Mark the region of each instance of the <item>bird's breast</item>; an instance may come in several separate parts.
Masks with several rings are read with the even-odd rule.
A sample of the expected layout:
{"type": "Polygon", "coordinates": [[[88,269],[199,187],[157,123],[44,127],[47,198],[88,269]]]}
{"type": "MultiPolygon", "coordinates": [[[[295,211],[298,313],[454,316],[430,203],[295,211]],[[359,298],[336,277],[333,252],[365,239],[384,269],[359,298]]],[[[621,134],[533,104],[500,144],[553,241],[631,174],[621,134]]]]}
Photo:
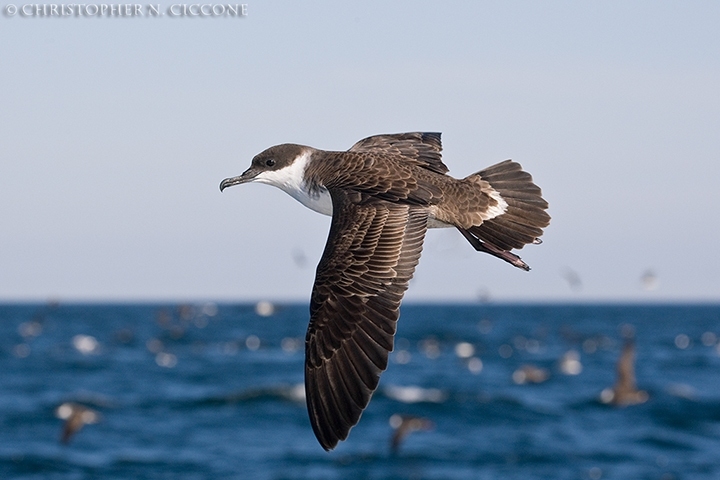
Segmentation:
{"type": "Polygon", "coordinates": [[[329,191],[323,187],[310,190],[306,188],[302,188],[288,193],[305,206],[317,212],[325,215],[332,216],[333,211],[332,200],[329,191]]]}

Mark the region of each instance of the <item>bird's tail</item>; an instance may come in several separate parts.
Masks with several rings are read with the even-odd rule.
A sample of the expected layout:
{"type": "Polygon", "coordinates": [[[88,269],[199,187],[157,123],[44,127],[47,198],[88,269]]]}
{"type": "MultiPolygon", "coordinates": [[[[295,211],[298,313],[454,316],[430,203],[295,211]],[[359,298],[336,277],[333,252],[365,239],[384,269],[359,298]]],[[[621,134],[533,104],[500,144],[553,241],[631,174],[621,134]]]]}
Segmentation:
{"type": "Polygon", "coordinates": [[[485,181],[497,192],[508,206],[503,213],[476,226],[460,230],[469,242],[478,250],[491,254],[525,270],[529,270],[529,266],[509,250],[522,248],[526,244],[539,244],[544,227],[549,225],[550,217],[547,213],[548,203],[543,199],[540,187],[533,183],[531,175],[523,170],[520,164],[507,160],[475,173],[485,181]]]}

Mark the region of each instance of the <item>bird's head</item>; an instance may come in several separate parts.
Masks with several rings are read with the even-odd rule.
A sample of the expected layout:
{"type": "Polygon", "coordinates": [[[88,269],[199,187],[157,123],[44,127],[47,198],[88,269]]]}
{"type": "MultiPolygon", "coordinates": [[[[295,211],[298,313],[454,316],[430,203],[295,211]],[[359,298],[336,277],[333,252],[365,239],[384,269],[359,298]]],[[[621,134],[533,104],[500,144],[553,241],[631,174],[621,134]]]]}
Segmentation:
{"type": "Polygon", "coordinates": [[[283,144],[268,148],[254,157],[249,168],[239,176],[224,179],[219,186],[221,191],[228,187],[255,181],[270,184],[282,188],[289,182],[301,182],[304,171],[305,162],[310,153],[311,148],[293,144],[283,144]]]}

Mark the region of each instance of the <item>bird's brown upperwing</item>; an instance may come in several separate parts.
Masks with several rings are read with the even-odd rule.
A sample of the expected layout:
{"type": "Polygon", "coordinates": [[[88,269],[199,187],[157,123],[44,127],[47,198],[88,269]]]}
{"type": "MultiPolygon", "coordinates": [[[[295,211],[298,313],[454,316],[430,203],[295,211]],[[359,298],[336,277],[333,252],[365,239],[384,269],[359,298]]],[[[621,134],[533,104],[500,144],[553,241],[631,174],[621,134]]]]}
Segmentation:
{"type": "Polygon", "coordinates": [[[380,375],[387,367],[389,353],[392,349],[401,300],[419,260],[427,224],[427,207],[391,203],[352,190],[330,189],[334,212],[327,244],[318,267],[310,305],[311,318],[306,337],[305,384],[308,411],[312,427],[319,442],[326,450],[330,450],[347,437],[350,430],[358,421],[378,384],[380,375]]]}
{"type": "Polygon", "coordinates": [[[449,171],[448,167],[442,162],[441,157],[442,146],[441,141],[441,133],[433,132],[412,132],[396,134],[385,134],[368,137],[355,143],[348,151],[355,152],[380,153],[386,155],[398,156],[412,163],[440,174],[444,174],[449,171]]]}

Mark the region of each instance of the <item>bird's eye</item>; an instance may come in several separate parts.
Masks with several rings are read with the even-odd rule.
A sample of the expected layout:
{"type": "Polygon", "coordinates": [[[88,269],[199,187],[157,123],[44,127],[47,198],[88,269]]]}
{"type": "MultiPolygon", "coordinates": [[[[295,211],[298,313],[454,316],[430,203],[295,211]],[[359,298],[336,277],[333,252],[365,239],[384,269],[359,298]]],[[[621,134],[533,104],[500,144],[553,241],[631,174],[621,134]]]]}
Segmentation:
{"type": "Polygon", "coordinates": [[[275,165],[275,160],[271,158],[272,159],[267,159],[265,162],[266,166],[271,167],[275,165]]]}

